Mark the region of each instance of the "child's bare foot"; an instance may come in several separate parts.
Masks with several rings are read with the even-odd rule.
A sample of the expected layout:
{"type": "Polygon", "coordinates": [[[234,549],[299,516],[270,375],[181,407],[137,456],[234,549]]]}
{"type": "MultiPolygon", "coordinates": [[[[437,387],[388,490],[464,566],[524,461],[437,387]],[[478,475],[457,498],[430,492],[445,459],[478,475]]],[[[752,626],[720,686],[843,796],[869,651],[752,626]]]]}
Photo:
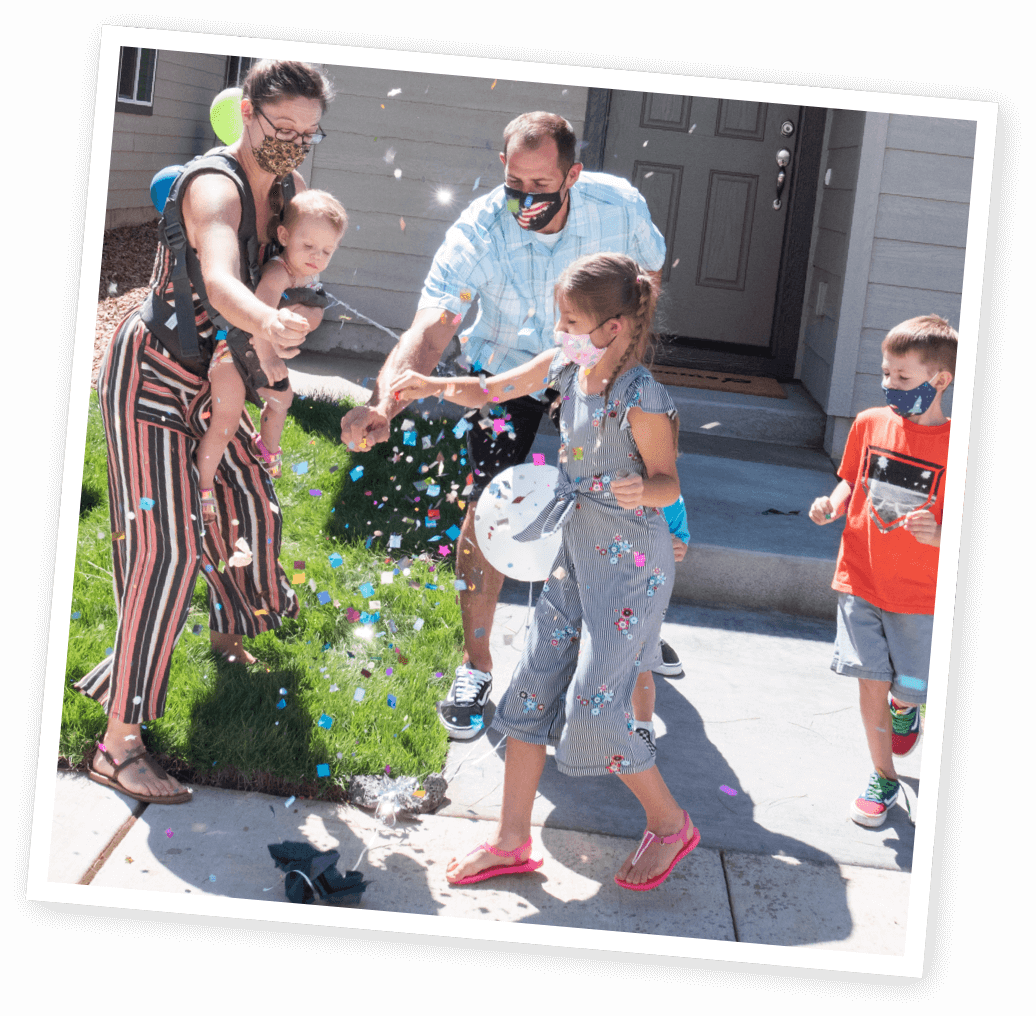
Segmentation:
{"type": "MultiPolygon", "coordinates": [[[[158,797],[174,796],[184,793],[185,789],[177,780],[161,769],[152,757],[146,755],[146,749],[138,741],[135,746],[123,749],[113,743],[104,745],[118,764],[128,758],[140,760],[120,769],[115,779],[120,788],[134,795],[158,797]]],[[[114,767],[105,757],[99,747],[91,763],[93,770],[102,776],[113,777],[114,767]]]]}
{"type": "Polygon", "coordinates": [[[239,634],[225,634],[210,630],[210,643],[213,650],[223,656],[230,662],[253,664],[258,660],[243,647],[243,636],[239,634]]]}
{"type": "Polygon", "coordinates": [[[523,864],[530,859],[532,851],[531,837],[502,837],[499,831],[462,858],[452,857],[446,868],[446,880],[452,884],[493,867],[515,867],[523,864]],[[484,848],[491,846],[505,856],[500,856],[484,848]]]}
{"type": "Polygon", "coordinates": [[[657,836],[634,863],[639,847],[630,853],[617,873],[617,879],[636,885],[640,885],[653,879],[665,872],[678,854],[695,835],[695,826],[688,821],[687,828],[682,837],[678,835],[683,831],[684,821],[684,812],[679,812],[679,818],[666,823],[659,823],[657,828],[650,830],[657,836]],[[675,837],[674,842],[668,843],[661,842],[662,837],[675,837]]]}

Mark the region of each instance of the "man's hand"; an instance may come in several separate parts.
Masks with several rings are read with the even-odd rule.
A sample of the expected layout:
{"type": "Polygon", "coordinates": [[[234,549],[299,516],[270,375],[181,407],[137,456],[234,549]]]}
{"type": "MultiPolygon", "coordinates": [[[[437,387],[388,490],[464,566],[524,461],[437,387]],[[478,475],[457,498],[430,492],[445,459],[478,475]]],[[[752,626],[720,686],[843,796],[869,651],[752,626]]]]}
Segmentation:
{"type": "Polygon", "coordinates": [[[365,406],[352,409],[341,420],[341,440],[353,451],[368,451],[376,444],[387,440],[390,432],[388,417],[375,407],[365,406]]]}
{"type": "Polygon", "coordinates": [[[906,517],[905,528],[920,544],[938,547],[940,543],[940,536],[941,528],[936,522],[935,516],[928,510],[923,509],[909,513],[906,517]]]}

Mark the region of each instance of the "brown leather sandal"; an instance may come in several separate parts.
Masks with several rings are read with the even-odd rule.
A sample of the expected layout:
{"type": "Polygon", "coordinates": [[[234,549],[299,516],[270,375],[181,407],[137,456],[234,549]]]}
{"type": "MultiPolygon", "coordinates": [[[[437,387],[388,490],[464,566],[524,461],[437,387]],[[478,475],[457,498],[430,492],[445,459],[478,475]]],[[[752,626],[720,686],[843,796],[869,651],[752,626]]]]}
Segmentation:
{"type": "Polygon", "coordinates": [[[137,793],[126,788],[118,779],[119,771],[131,763],[139,762],[145,765],[153,775],[159,776],[162,780],[168,780],[169,776],[143,746],[134,754],[127,755],[121,763],[117,762],[104,746],[98,742],[97,746],[101,751],[103,756],[113,767],[113,773],[110,777],[93,769],[92,758],[87,762],[87,774],[90,779],[117,791],[133,799],[149,804],[177,804],[186,803],[192,799],[191,789],[186,789],[179,794],[167,796],[154,796],[137,793]]]}

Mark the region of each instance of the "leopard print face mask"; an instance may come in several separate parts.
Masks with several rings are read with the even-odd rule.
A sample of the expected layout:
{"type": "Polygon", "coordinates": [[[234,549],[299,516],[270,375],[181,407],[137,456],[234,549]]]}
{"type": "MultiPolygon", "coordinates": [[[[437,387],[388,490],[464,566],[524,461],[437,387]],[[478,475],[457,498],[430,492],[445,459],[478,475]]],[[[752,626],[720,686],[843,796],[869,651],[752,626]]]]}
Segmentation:
{"type": "Polygon", "coordinates": [[[274,137],[265,136],[261,146],[252,149],[253,154],[260,168],[280,178],[288,175],[304,161],[308,153],[308,147],[299,145],[294,142],[284,141],[274,137]]]}

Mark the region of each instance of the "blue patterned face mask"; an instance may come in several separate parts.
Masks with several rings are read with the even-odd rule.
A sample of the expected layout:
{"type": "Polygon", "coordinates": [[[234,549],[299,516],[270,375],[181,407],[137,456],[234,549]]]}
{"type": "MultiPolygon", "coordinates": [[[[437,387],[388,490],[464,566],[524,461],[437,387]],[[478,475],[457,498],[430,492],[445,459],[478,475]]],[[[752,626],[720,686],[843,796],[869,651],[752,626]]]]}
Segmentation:
{"type": "Polygon", "coordinates": [[[895,390],[882,385],[882,389],[889,407],[898,415],[903,416],[920,415],[927,411],[937,395],[937,390],[927,381],[910,390],[895,390]]]}

